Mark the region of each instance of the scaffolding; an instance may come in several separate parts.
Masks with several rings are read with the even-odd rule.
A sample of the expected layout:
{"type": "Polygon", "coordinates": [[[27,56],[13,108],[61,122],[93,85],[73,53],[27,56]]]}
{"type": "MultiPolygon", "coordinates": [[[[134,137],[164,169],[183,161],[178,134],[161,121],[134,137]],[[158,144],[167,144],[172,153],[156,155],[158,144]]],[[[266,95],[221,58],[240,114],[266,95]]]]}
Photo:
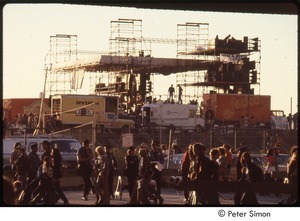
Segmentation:
{"type": "MultiPolygon", "coordinates": [[[[177,57],[186,59],[191,58],[197,60],[203,59],[207,60],[209,58],[204,54],[196,54],[190,53],[199,50],[209,50],[209,23],[196,23],[188,22],[184,24],[177,24],[177,57]]],[[[183,86],[183,98],[184,104],[192,100],[197,101],[201,99],[201,95],[203,92],[199,86],[195,86],[191,88],[189,85],[196,83],[204,82],[205,71],[201,70],[194,71],[187,72],[181,73],[176,74],[176,84],[183,86]]]]}
{"type": "Polygon", "coordinates": [[[115,61],[111,63],[110,70],[105,72],[97,72],[96,74],[90,75],[90,93],[94,93],[104,95],[118,95],[120,99],[120,105],[129,112],[130,107],[134,107],[135,109],[150,96],[152,92],[151,88],[153,80],[153,74],[146,71],[145,72],[143,67],[149,67],[151,64],[151,43],[143,38],[142,31],[142,20],[138,19],[125,19],[121,18],[110,22],[109,54],[115,61]]]}
{"type": "Polygon", "coordinates": [[[249,39],[245,36],[243,40],[237,40],[229,35],[223,39],[219,39],[217,35],[214,40],[209,40],[209,25],[206,23],[186,23],[186,24],[177,24],[177,37],[178,41],[177,48],[177,56],[178,58],[182,57],[186,59],[190,58],[195,60],[202,59],[207,60],[209,63],[207,70],[201,70],[179,73],[176,76],[176,84],[179,84],[183,86],[184,98],[190,100],[193,96],[195,100],[199,100],[204,93],[233,93],[254,94],[255,87],[258,87],[258,92],[260,95],[260,40],[256,38],[249,39]]]}
{"type": "Polygon", "coordinates": [[[219,93],[238,93],[239,88],[242,88],[242,93],[255,93],[250,86],[260,85],[260,42],[257,38],[249,39],[245,36],[243,42],[232,38],[218,39],[218,35],[214,40],[209,40],[209,23],[195,23],[189,22],[177,25],[177,39],[157,38],[144,38],[142,31],[142,19],[119,19],[110,23],[109,52],[83,51],[77,50],[77,35],[62,35],[50,36],[50,49],[45,59],[45,68],[48,73],[46,93],[50,95],[59,94],[70,94],[78,90],[85,74],[89,73],[89,94],[110,95],[119,96],[121,105],[126,106],[127,110],[144,102],[150,102],[153,95],[154,81],[154,74],[162,74],[166,75],[176,73],[176,86],[181,85],[183,89],[183,104],[193,100],[200,104],[203,94],[212,92],[219,93]],[[176,59],[156,58],[151,57],[151,44],[176,44],[177,50],[176,59]],[[94,58],[79,61],[78,55],[82,53],[86,55],[98,55],[94,58]],[[60,63],[61,68],[51,68],[60,63]],[[254,63],[249,57],[255,57],[254,63]],[[237,59],[233,62],[229,59],[237,59]]]}
{"type": "Polygon", "coordinates": [[[58,34],[54,36],[50,36],[50,48],[45,58],[45,67],[47,78],[46,84],[47,84],[45,93],[49,96],[56,94],[64,94],[71,93],[71,90],[72,72],[52,70],[53,65],[60,63],[68,62],[72,61],[77,60],[77,35],[72,35],[58,34]]]}
{"type": "Polygon", "coordinates": [[[142,53],[142,20],[138,19],[119,19],[116,21],[111,21],[111,28],[110,26],[111,32],[109,42],[109,50],[111,55],[134,56],[139,56],[138,52],[139,53],[142,53]]]}

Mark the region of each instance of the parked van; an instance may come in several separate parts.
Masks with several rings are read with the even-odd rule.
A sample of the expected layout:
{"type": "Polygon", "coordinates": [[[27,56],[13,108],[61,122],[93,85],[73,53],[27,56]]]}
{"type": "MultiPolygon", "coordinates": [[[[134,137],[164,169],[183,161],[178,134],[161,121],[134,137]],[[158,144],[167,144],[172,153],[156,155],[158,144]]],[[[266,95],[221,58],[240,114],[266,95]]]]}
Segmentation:
{"type": "Polygon", "coordinates": [[[60,150],[63,160],[63,167],[67,168],[68,167],[76,167],[77,163],[77,159],[76,158],[77,152],[81,146],[80,142],[74,138],[68,137],[55,137],[46,135],[44,136],[26,136],[26,138],[23,136],[10,137],[3,139],[2,152],[3,150],[3,171],[11,168],[10,160],[10,156],[13,150],[13,147],[16,142],[19,142],[26,147],[27,154],[31,152],[30,146],[33,144],[38,144],[38,155],[41,156],[44,151],[41,143],[45,140],[49,141],[51,147],[56,147],[60,150]]]}
{"type": "Polygon", "coordinates": [[[205,121],[200,117],[198,105],[191,104],[187,104],[165,103],[159,101],[152,104],[146,104],[142,106],[142,120],[143,126],[154,128],[164,127],[173,130],[180,129],[188,131],[188,130],[201,131],[205,126],[205,121]]]}

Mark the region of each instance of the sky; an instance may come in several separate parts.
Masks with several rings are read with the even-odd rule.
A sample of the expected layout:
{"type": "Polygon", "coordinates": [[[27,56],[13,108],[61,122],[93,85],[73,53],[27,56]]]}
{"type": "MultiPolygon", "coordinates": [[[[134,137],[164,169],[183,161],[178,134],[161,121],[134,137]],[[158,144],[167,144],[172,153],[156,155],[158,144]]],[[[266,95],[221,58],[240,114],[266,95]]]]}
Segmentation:
{"type": "MultiPolygon", "coordinates": [[[[77,35],[78,45],[79,50],[109,51],[110,22],[120,18],[137,19],[142,19],[142,25],[143,37],[152,38],[162,38],[177,39],[177,24],[184,24],[188,22],[198,22],[209,23],[209,39],[214,39],[217,35],[221,38],[225,38],[228,34],[241,41],[245,35],[251,38],[258,37],[261,41],[260,91],[256,90],[254,94],[271,95],[271,110],[284,110],[285,114],[297,112],[298,88],[298,65],[297,52],[298,46],[297,25],[297,15],[285,15],[242,13],[232,13],[188,11],[160,10],[125,8],[95,6],[47,4],[8,4],[3,9],[3,98],[37,98],[43,90],[45,73],[44,69],[45,57],[50,47],[50,36],[58,34],[68,34],[77,35]]],[[[159,76],[154,83],[154,94],[167,94],[168,87],[171,83],[175,84],[176,78],[174,74],[167,76],[159,76]]],[[[176,45],[162,44],[151,47],[153,57],[176,57],[176,45]]]]}

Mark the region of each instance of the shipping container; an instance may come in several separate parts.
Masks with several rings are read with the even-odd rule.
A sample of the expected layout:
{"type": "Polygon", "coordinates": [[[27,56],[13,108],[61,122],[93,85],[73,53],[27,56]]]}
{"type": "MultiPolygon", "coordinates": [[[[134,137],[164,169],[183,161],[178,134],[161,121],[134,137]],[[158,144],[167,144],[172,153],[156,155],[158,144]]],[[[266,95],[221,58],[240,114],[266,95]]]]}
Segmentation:
{"type": "Polygon", "coordinates": [[[271,117],[271,109],[270,111],[271,103],[271,96],[267,95],[260,95],[238,94],[204,94],[202,104],[203,112],[207,121],[213,121],[216,123],[236,123],[242,121],[247,124],[269,124],[271,117]]]}

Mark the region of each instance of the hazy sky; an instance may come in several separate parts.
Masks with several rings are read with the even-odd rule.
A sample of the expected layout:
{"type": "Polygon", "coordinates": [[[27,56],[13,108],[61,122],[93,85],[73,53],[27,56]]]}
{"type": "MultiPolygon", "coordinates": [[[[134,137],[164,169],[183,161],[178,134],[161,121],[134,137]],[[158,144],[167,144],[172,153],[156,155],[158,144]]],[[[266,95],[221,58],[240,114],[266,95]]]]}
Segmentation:
{"type": "MultiPolygon", "coordinates": [[[[290,105],[291,97],[293,103],[292,110],[294,114],[297,110],[297,83],[298,79],[297,72],[297,51],[298,47],[297,34],[297,15],[281,15],[234,13],[206,12],[158,10],[93,6],[61,5],[11,4],[4,7],[3,14],[3,98],[26,98],[39,97],[39,93],[43,91],[44,73],[44,59],[50,47],[50,36],[58,34],[72,34],[78,36],[78,49],[86,50],[109,51],[110,22],[120,18],[137,19],[142,19],[143,37],[177,39],[177,24],[184,24],[188,22],[200,22],[209,23],[209,39],[214,39],[217,34],[220,38],[224,38],[229,34],[237,39],[242,40],[244,35],[250,38],[258,37],[261,41],[261,58],[260,95],[271,95],[271,109],[284,110],[286,114],[290,113],[290,105]]],[[[152,47],[152,57],[176,57],[176,45],[161,44],[152,47]]],[[[176,84],[174,74],[154,83],[155,94],[166,94],[170,83],[176,84]]],[[[256,94],[260,92],[256,90],[256,94]]]]}

